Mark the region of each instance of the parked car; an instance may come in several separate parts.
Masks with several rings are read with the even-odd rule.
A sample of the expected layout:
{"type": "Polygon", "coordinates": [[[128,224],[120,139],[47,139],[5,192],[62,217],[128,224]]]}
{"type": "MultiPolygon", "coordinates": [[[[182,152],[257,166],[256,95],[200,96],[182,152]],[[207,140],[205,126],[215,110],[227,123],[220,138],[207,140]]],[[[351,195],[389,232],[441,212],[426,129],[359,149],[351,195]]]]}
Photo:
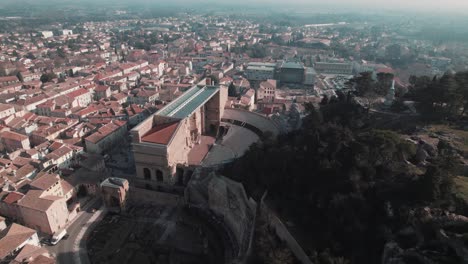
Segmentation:
{"type": "Polygon", "coordinates": [[[66,235],[68,239],[68,235],[65,229],[63,230],[58,233],[53,235],[52,239],[50,241],[51,244],[54,245],[55,245],[62,239],[63,239],[66,235]]]}

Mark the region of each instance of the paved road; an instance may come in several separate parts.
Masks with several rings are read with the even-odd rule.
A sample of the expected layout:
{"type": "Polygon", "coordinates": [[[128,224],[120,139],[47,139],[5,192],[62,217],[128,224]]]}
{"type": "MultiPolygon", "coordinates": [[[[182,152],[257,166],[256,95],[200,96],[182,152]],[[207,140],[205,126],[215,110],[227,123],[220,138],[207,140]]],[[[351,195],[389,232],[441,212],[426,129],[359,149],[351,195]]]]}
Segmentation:
{"type": "MultiPolygon", "coordinates": [[[[94,214],[89,210],[85,210],[67,229],[67,232],[69,235],[68,239],[60,241],[57,245],[53,246],[46,246],[50,253],[56,256],[57,262],[59,264],[69,264],[76,263],[76,258],[74,258],[74,246],[75,242],[80,244],[80,249],[85,246],[85,241],[77,241],[78,236],[80,232],[88,223],[90,219],[94,214]]],[[[93,208],[100,207],[102,203],[102,200],[98,200],[88,208],[93,208]]]]}

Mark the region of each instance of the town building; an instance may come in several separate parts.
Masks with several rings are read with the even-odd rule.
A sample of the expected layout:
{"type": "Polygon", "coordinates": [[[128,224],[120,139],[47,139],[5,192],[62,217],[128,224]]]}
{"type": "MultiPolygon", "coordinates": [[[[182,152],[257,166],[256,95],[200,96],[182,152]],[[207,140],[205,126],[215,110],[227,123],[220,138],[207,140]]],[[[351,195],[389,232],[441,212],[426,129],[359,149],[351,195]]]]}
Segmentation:
{"type": "Polygon", "coordinates": [[[15,109],[13,105],[5,104],[0,104],[0,119],[13,115],[15,113],[15,109]]]}
{"type": "Polygon", "coordinates": [[[86,150],[87,152],[92,153],[101,154],[111,149],[118,144],[122,142],[122,140],[126,138],[127,130],[127,121],[114,120],[98,129],[99,130],[85,138],[86,150]]]}
{"type": "Polygon", "coordinates": [[[302,84],[304,81],[305,72],[305,68],[303,64],[300,62],[293,62],[295,61],[286,62],[286,61],[281,64],[280,71],[280,82],[283,83],[302,84]]]}
{"type": "Polygon", "coordinates": [[[92,98],[91,93],[87,90],[83,88],[81,88],[79,89],[74,91],[67,94],[66,95],[72,103],[71,104],[72,107],[80,106],[83,107],[87,106],[92,102],[92,98]]]}
{"type": "Polygon", "coordinates": [[[7,85],[15,84],[20,82],[17,76],[3,76],[5,77],[0,77],[0,86],[9,86],[7,85]]]}
{"type": "Polygon", "coordinates": [[[305,69],[305,73],[304,84],[307,85],[314,85],[316,80],[317,72],[313,69],[315,68],[310,67],[306,67],[305,69]]]}
{"type": "Polygon", "coordinates": [[[351,75],[353,72],[353,67],[352,63],[341,63],[321,62],[316,62],[314,68],[318,73],[325,74],[332,74],[351,75]]]}
{"type": "MultiPolygon", "coordinates": [[[[14,223],[6,230],[5,230],[3,235],[0,239],[0,260],[5,261],[12,260],[20,250],[27,245],[38,246],[40,245],[38,236],[35,230],[23,226],[15,223],[14,223]]],[[[14,263],[13,261],[8,263],[14,263]]]]}
{"type": "Polygon", "coordinates": [[[57,174],[45,174],[40,176],[32,182],[30,184],[30,190],[22,197],[17,202],[21,217],[21,222],[30,227],[47,234],[53,234],[63,229],[71,216],[76,215],[76,211],[80,208],[70,207],[74,211],[69,212],[67,204],[67,200],[72,200],[73,193],[73,189],[67,188],[64,190],[63,186],[66,185],[57,174]]]}
{"type": "Polygon", "coordinates": [[[260,63],[252,62],[248,64],[246,71],[246,75],[248,80],[251,81],[262,81],[275,78],[276,69],[277,65],[274,63],[260,63]]]}
{"type": "Polygon", "coordinates": [[[154,103],[159,97],[159,92],[155,89],[139,89],[141,90],[136,90],[136,92],[133,96],[129,97],[129,101],[134,104],[143,105],[147,103],[154,103]]]}
{"type": "Polygon", "coordinates": [[[257,100],[261,100],[267,102],[271,102],[275,100],[276,96],[276,91],[277,81],[275,80],[270,80],[272,79],[265,81],[260,83],[260,87],[257,91],[257,100]]]}
{"type": "Polygon", "coordinates": [[[218,86],[195,85],[156,113],[131,130],[132,142],[135,164],[138,178],[169,184],[183,184],[187,181],[185,177],[191,166],[199,165],[209,149],[209,144],[214,143],[214,138],[224,112],[224,107],[227,100],[227,88],[218,86]]]}
{"type": "Polygon", "coordinates": [[[127,197],[129,189],[129,184],[128,180],[120,178],[112,177],[106,179],[100,184],[101,192],[102,198],[103,196],[104,203],[108,209],[121,211],[125,209],[126,205],[127,197]]]}
{"type": "Polygon", "coordinates": [[[28,136],[14,132],[10,131],[2,131],[4,132],[0,132],[0,150],[5,150],[8,152],[12,152],[19,149],[26,149],[24,150],[30,149],[30,141],[28,136]]]}
{"type": "Polygon", "coordinates": [[[44,38],[50,38],[54,36],[53,32],[51,31],[42,31],[41,33],[44,38]]]}
{"type": "Polygon", "coordinates": [[[247,110],[251,111],[254,110],[255,106],[255,90],[253,89],[249,89],[241,96],[240,100],[239,105],[247,110]]]}
{"type": "Polygon", "coordinates": [[[73,31],[71,30],[66,29],[62,30],[62,35],[73,35],[73,31]]]}
{"type": "Polygon", "coordinates": [[[111,90],[109,86],[101,85],[99,85],[95,88],[94,93],[95,99],[98,100],[105,98],[109,98],[111,95],[111,90]]]}

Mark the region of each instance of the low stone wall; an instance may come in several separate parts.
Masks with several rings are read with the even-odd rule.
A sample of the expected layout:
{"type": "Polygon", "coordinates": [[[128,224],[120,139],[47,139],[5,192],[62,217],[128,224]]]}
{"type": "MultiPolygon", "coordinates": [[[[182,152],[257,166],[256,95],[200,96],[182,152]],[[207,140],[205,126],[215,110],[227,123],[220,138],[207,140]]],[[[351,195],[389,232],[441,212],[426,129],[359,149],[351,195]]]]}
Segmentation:
{"type": "Polygon", "coordinates": [[[261,203],[261,213],[267,215],[266,219],[268,219],[270,226],[274,228],[278,237],[287,244],[297,259],[303,264],[313,264],[302,248],[292,235],[290,233],[286,227],[282,222],[268,207],[265,203],[261,203]]]}
{"type": "Polygon", "coordinates": [[[184,202],[183,196],[155,191],[151,190],[144,189],[131,186],[129,190],[129,202],[132,203],[145,204],[143,203],[149,204],[153,204],[168,205],[173,206],[182,205],[184,202]]]}

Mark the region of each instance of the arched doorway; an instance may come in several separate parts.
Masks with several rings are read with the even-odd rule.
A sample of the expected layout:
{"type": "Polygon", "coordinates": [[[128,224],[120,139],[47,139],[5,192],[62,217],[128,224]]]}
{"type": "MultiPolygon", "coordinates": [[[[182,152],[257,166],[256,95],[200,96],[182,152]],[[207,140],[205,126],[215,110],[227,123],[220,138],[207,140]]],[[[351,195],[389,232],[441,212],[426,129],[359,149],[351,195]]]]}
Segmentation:
{"type": "Polygon", "coordinates": [[[87,189],[84,185],[80,185],[77,192],[77,196],[78,198],[82,198],[88,195],[88,193],[87,189]]]}
{"type": "Polygon", "coordinates": [[[120,203],[119,199],[113,196],[111,196],[110,199],[110,207],[120,207],[120,203]]]}
{"type": "Polygon", "coordinates": [[[210,124],[209,129],[210,130],[209,133],[213,135],[217,134],[216,133],[216,125],[212,124],[210,124]]]}
{"type": "Polygon", "coordinates": [[[183,185],[183,181],[184,171],[182,168],[177,168],[176,171],[176,175],[177,185],[183,185]]]}
{"type": "Polygon", "coordinates": [[[162,171],[158,169],[156,172],[156,180],[159,182],[163,182],[164,180],[163,173],[162,171]]]}
{"type": "Polygon", "coordinates": [[[151,180],[151,173],[150,169],[146,168],[143,169],[144,175],[144,179],[147,180],[151,180]]]}
{"type": "Polygon", "coordinates": [[[222,139],[225,133],[226,128],[224,126],[220,126],[218,130],[217,139],[222,139]]]}

